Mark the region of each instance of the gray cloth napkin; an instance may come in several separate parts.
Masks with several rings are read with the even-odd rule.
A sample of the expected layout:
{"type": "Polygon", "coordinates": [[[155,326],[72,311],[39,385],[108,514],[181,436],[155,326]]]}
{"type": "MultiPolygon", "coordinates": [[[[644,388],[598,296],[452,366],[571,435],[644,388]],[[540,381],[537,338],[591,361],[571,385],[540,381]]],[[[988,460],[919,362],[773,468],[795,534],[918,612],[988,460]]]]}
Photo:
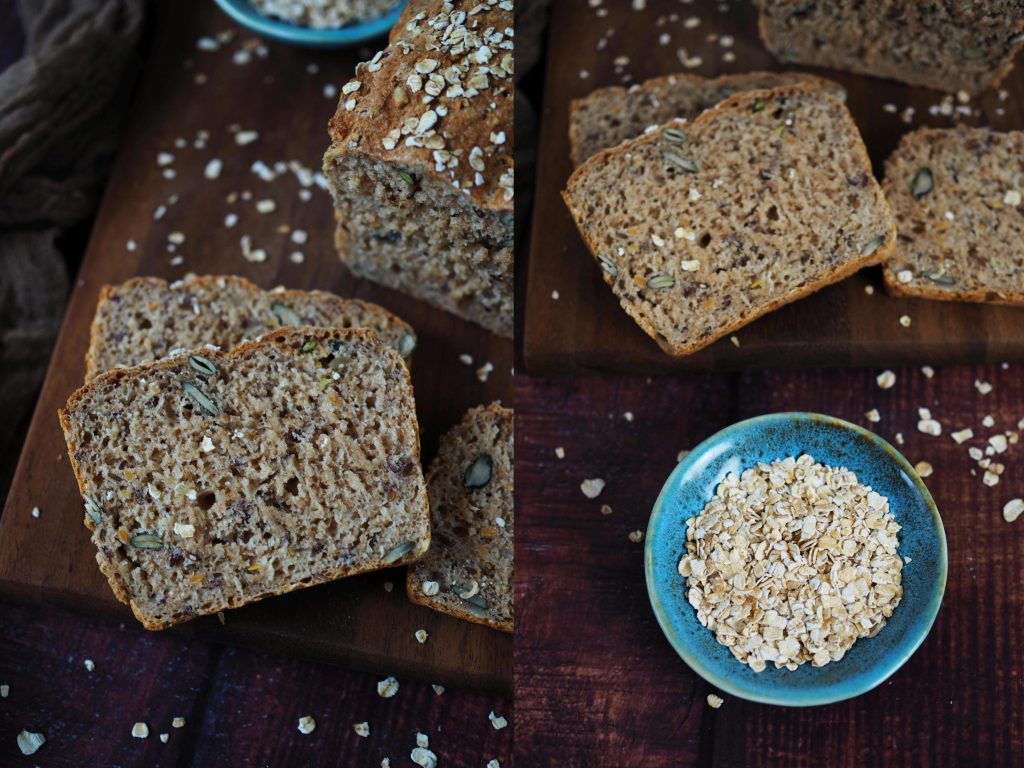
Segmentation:
{"type": "Polygon", "coordinates": [[[31,411],[56,338],[69,288],[68,269],[55,243],[59,234],[88,218],[94,210],[119,139],[131,87],[138,69],[137,47],[145,9],[144,0],[18,0],[25,35],[24,55],[0,73],[0,372],[0,457],[0,498],[5,497],[31,411]]]}

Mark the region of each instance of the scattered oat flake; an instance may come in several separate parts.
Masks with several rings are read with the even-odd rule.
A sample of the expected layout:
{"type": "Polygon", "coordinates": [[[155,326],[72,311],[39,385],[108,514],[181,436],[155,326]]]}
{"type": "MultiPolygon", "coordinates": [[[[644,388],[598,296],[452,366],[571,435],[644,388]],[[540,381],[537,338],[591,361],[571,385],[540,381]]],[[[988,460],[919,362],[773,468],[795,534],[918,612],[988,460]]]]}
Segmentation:
{"type": "Polygon", "coordinates": [[[33,507],[32,511],[31,509],[31,514],[33,518],[39,518],[41,513],[38,507],[33,507]]]}
{"type": "Polygon", "coordinates": [[[256,141],[259,137],[258,132],[253,130],[246,130],[242,131],[238,131],[235,135],[235,141],[237,145],[244,146],[256,141]]]}
{"type": "Polygon", "coordinates": [[[500,762],[496,759],[490,759],[487,764],[485,768],[500,768],[500,762]]]}
{"type": "Polygon", "coordinates": [[[984,484],[989,487],[993,487],[998,484],[999,480],[999,475],[994,472],[990,470],[986,470],[984,474],[982,479],[984,484]]]}
{"type": "Polygon", "coordinates": [[[634,419],[634,414],[630,411],[626,411],[623,415],[624,419],[628,422],[632,422],[634,419]]]}
{"type": "Polygon", "coordinates": [[[370,728],[368,722],[364,721],[365,722],[353,724],[353,728],[354,732],[361,737],[365,738],[370,735],[370,728]]]}
{"type": "Polygon", "coordinates": [[[444,693],[446,687],[436,684],[432,684],[432,687],[436,695],[440,695],[444,693]]]}
{"type": "Polygon", "coordinates": [[[136,738],[140,739],[144,739],[148,737],[149,733],[148,725],[143,722],[135,722],[131,730],[131,735],[136,738]]]}
{"type": "Polygon", "coordinates": [[[95,662],[91,659],[84,659],[84,665],[85,669],[89,672],[93,672],[95,669],[95,662]]]}
{"type": "Polygon", "coordinates": [[[950,434],[952,438],[957,444],[961,444],[974,437],[973,432],[969,427],[950,434]]]}
{"type": "Polygon", "coordinates": [[[46,739],[42,733],[34,732],[30,732],[23,730],[17,735],[17,743],[19,748],[23,755],[33,755],[45,743],[46,739]]]}
{"type": "Polygon", "coordinates": [[[256,204],[256,208],[259,213],[270,213],[276,210],[276,202],[271,199],[261,199],[256,204]]]}
{"type": "Polygon", "coordinates": [[[865,417],[869,422],[874,423],[878,423],[881,419],[880,412],[876,409],[872,409],[865,413],[865,417]]]}
{"type": "Polygon", "coordinates": [[[994,418],[990,415],[985,415],[982,420],[982,425],[987,428],[994,426],[995,422],[994,418]]]}
{"type": "Polygon", "coordinates": [[[931,379],[935,373],[934,369],[930,366],[922,366],[921,371],[925,376],[926,378],[931,379]]]}
{"type": "Polygon", "coordinates": [[[921,478],[925,478],[931,476],[933,473],[933,467],[928,461],[922,461],[915,464],[914,469],[921,478]]]}
{"type": "Polygon", "coordinates": [[[634,543],[638,543],[643,540],[644,534],[642,530],[636,530],[628,534],[629,540],[634,543]]]}
{"type": "Polygon", "coordinates": [[[473,364],[473,358],[468,354],[464,353],[459,356],[459,361],[468,366],[473,364]]]}
{"type": "Polygon", "coordinates": [[[707,695],[707,702],[710,707],[714,709],[720,708],[724,702],[724,698],[712,693],[707,695]]]}
{"type": "Polygon", "coordinates": [[[565,453],[564,447],[559,446],[554,449],[554,453],[557,459],[564,459],[565,453]]]}
{"type": "Polygon", "coordinates": [[[613,512],[613,510],[609,504],[603,504],[600,509],[601,515],[611,515],[613,512]]]}
{"type": "Polygon", "coordinates": [[[210,160],[209,160],[204,169],[204,177],[211,180],[216,179],[220,176],[223,165],[222,160],[215,158],[210,160]]]}
{"type": "Polygon", "coordinates": [[[491,372],[493,372],[494,368],[493,364],[488,361],[476,370],[476,377],[481,382],[486,382],[488,379],[491,372]]]}
{"type": "Polygon", "coordinates": [[[399,682],[392,676],[390,676],[378,682],[377,687],[378,695],[384,698],[391,698],[398,692],[399,686],[399,682]]]}
{"type": "Polygon", "coordinates": [[[974,385],[980,394],[985,395],[989,394],[993,388],[991,384],[987,382],[983,382],[979,380],[975,380],[974,385]]]}
{"type": "Polygon", "coordinates": [[[899,323],[903,328],[910,327],[912,321],[908,315],[904,315],[899,318],[899,323]]]}
{"type": "Polygon", "coordinates": [[[865,294],[869,295],[873,295],[875,291],[874,286],[869,284],[870,285],[865,285],[864,290],[865,294]]]}
{"type": "Polygon", "coordinates": [[[303,716],[299,718],[297,727],[300,733],[307,735],[313,732],[316,727],[316,720],[311,716],[303,716]]]}
{"type": "Polygon", "coordinates": [[[6,698],[9,696],[10,688],[9,684],[0,684],[0,698],[6,698]]]}
{"type": "Polygon", "coordinates": [[[888,389],[894,386],[896,379],[894,372],[890,370],[885,370],[876,377],[877,384],[882,389],[888,389]]]}
{"type": "Polygon", "coordinates": [[[389,593],[391,593],[392,592],[394,587],[393,582],[389,581],[384,581],[384,590],[389,593]]]}
{"type": "Polygon", "coordinates": [[[899,445],[904,445],[904,438],[901,432],[897,432],[894,436],[895,442],[899,445]]]}
{"type": "Polygon", "coordinates": [[[160,735],[159,733],[159,738],[162,743],[168,743],[169,739],[169,734],[167,733],[161,733],[160,735]]]}
{"type": "Polygon", "coordinates": [[[676,459],[677,463],[683,460],[689,453],[688,449],[678,451],[676,459]]]}
{"type": "Polygon", "coordinates": [[[1024,512],[1024,499],[1016,498],[1008,502],[1004,507],[1002,512],[1004,520],[1011,523],[1017,520],[1024,512]]]}
{"type": "Polygon", "coordinates": [[[172,718],[172,727],[176,728],[181,728],[185,726],[186,722],[185,718],[180,716],[172,718]]]}
{"type": "Polygon", "coordinates": [[[424,768],[436,768],[437,762],[436,756],[433,752],[426,748],[418,746],[412,750],[410,757],[412,762],[424,768]]]}
{"type": "Polygon", "coordinates": [[[423,629],[419,629],[414,633],[415,639],[421,644],[425,644],[429,636],[428,632],[423,629]]]}
{"type": "Polygon", "coordinates": [[[931,418],[923,418],[918,421],[917,427],[920,432],[933,436],[937,436],[941,435],[942,429],[940,422],[931,418]]]}
{"type": "Polygon", "coordinates": [[[600,478],[584,479],[580,485],[581,490],[586,497],[592,499],[597,498],[603,490],[606,484],[604,480],[600,478]]]}
{"type": "Polygon", "coordinates": [[[506,727],[508,723],[505,717],[501,716],[496,716],[492,710],[488,716],[489,719],[492,725],[495,730],[500,730],[506,727]]]}

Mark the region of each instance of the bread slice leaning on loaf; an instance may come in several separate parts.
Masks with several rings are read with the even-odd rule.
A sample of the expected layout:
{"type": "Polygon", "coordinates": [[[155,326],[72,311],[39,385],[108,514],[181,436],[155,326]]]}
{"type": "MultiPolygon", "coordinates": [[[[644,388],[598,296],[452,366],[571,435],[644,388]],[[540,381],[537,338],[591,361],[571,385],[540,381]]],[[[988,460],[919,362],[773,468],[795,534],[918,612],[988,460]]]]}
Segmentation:
{"type": "Polygon", "coordinates": [[[406,358],[410,357],[416,345],[416,336],[411,326],[384,308],[372,303],[339,297],[324,291],[273,290],[265,291],[247,280],[233,276],[192,276],[170,283],[156,277],[138,277],[117,285],[104,285],[91,328],[90,346],[86,356],[87,380],[109,369],[132,366],[166,357],[175,350],[196,350],[210,344],[225,350],[281,327],[299,325],[342,328],[358,327],[371,329],[406,358]]]}
{"type": "Polygon", "coordinates": [[[894,256],[885,265],[883,273],[889,293],[935,299],[1024,305],[1024,131],[999,132],[986,128],[957,127],[949,129],[922,128],[905,135],[886,163],[883,187],[897,219],[898,241],[894,256]]]}
{"type": "Polygon", "coordinates": [[[354,274],[409,294],[511,339],[513,324],[513,4],[496,0],[411,0],[391,33],[389,45],[372,59],[357,65],[354,78],[343,87],[339,106],[329,125],[331,142],[322,166],[334,200],[337,223],[336,242],[341,259],[354,274]]]}
{"type": "Polygon", "coordinates": [[[462,421],[442,438],[438,455],[431,465],[427,478],[434,539],[427,555],[410,568],[407,579],[407,591],[412,601],[451,615],[513,633],[514,454],[513,411],[495,403],[485,407],[477,407],[466,413],[462,421]]]}
{"type": "Polygon", "coordinates": [[[91,529],[99,565],[114,593],[148,629],[156,629],[332,579],[413,561],[427,550],[430,540],[429,513],[419,457],[418,427],[408,370],[399,354],[371,331],[300,327],[280,330],[226,352],[204,352],[102,374],[73,394],[59,414],[72,466],[85,502],[85,524],[91,529]]]}
{"type": "Polygon", "coordinates": [[[596,155],[574,172],[562,194],[583,237],[624,310],[670,355],[690,354],[764,314],[888,257],[895,243],[895,221],[873,174],[862,139],[846,107],[833,95],[804,84],[737,94],[688,123],[676,122],[596,155]]]}
{"type": "Polygon", "coordinates": [[[570,111],[569,128],[570,149],[573,166],[577,167],[599,151],[616,146],[623,141],[640,136],[647,129],[678,119],[692,120],[702,112],[738,92],[770,88],[799,83],[815,86],[831,92],[844,101],[846,92],[837,83],[805,73],[791,72],[750,72],[709,79],[689,74],[676,74],[650,79],[627,88],[614,86],[597,89],[581,99],[573,100],[570,111]]]}

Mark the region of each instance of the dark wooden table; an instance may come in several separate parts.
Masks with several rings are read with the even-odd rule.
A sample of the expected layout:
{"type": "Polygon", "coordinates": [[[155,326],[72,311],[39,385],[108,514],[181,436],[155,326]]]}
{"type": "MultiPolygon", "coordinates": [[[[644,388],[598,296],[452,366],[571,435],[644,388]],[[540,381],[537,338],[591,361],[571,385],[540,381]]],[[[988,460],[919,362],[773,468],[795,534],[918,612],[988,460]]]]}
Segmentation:
{"type": "Polygon", "coordinates": [[[1024,441],[997,457],[1007,467],[998,486],[987,487],[967,451],[998,431],[1017,430],[1024,413],[1024,365],[939,368],[930,380],[917,368],[897,369],[895,387],[882,391],[874,381],[879,370],[754,372],[737,374],[561,379],[517,377],[517,523],[516,752],[529,766],[787,766],[851,766],[1007,766],[1024,764],[1024,588],[1024,518],[1007,524],[1000,513],[1007,500],[1024,495],[1024,441]],[[710,709],[705,698],[713,690],[675,655],[654,619],[645,591],[642,543],[631,543],[628,533],[645,529],[653,503],[678,454],[726,425],[754,415],[784,410],[816,410],[869,426],[891,442],[902,432],[902,450],[912,463],[927,459],[935,473],[925,480],[942,513],[949,549],[949,583],[936,623],[923,645],[891,679],[860,698],[824,707],[793,709],[748,703],[728,696],[720,710],[710,709]],[[927,406],[944,427],[941,438],[917,432],[918,408],[927,406]],[[579,482],[599,476],[608,484],[598,499],[585,499],[579,482]],[[970,426],[976,437],[958,446],[949,433],[970,426]],[[863,414],[876,407],[882,420],[871,425],[863,414]],[[992,392],[981,395],[974,380],[992,383],[992,392]],[[986,414],[994,418],[993,428],[982,426],[986,414]],[[601,504],[611,505],[612,515],[601,515],[601,504]]]}

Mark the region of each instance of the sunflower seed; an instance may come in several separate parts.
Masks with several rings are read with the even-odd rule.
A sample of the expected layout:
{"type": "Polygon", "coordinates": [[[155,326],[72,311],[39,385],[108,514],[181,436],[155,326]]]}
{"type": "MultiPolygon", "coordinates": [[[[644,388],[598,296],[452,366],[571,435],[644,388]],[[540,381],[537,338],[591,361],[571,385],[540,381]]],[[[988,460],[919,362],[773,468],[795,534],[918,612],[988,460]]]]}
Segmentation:
{"type": "Polygon", "coordinates": [[[139,549],[158,550],[163,548],[163,543],[160,537],[154,534],[143,532],[131,537],[130,542],[131,546],[139,549]]]}
{"type": "Polygon", "coordinates": [[[954,280],[949,274],[935,273],[922,273],[922,277],[938,285],[950,287],[956,284],[954,280]]]}
{"type": "Polygon", "coordinates": [[[221,412],[218,404],[214,399],[190,382],[183,382],[182,386],[185,393],[200,409],[211,416],[215,417],[219,416],[221,412]]]}
{"type": "Polygon", "coordinates": [[[929,168],[925,167],[918,170],[911,183],[910,190],[912,195],[915,199],[919,199],[929,193],[933,190],[933,175],[929,168]]]}
{"type": "Polygon", "coordinates": [[[189,366],[201,376],[207,378],[211,378],[217,374],[217,370],[214,364],[206,357],[199,355],[191,355],[188,360],[189,366]]]}
{"type": "Polygon", "coordinates": [[[300,318],[292,309],[281,303],[275,303],[271,305],[271,310],[277,319],[280,325],[285,326],[298,326],[303,324],[300,318]]]}
{"type": "Polygon", "coordinates": [[[479,618],[486,618],[487,614],[488,606],[484,596],[477,594],[472,597],[464,600],[470,613],[479,618]]]}
{"type": "Polygon", "coordinates": [[[681,144],[687,141],[687,137],[681,130],[673,128],[667,128],[662,131],[661,136],[667,142],[674,144],[681,144]]]}
{"type": "Polygon", "coordinates": [[[661,150],[661,154],[663,159],[670,165],[686,173],[695,173],[699,170],[697,164],[688,158],[676,148],[672,147],[661,150]]]}
{"type": "Polygon", "coordinates": [[[400,341],[399,346],[399,351],[402,357],[408,358],[416,348],[416,337],[412,334],[405,334],[400,341]]]}
{"type": "Polygon", "coordinates": [[[464,475],[464,487],[472,489],[481,488],[485,486],[490,482],[492,474],[493,464],[491,457],[485,454],[481,454],[475,460],[467,469],[464,475]]]}
{"type": "Polygon", "coordinates": [[[865,257],[874,253],[885,241],[885,235],[879,235],[868,242],[860,252],[860,256],[865,257]]]}
{"type": "Polygon", "coordinates": [[[599,262],[603,270],[612,277],[616,277],[618,274],[618,269],[615,263],[603,257],[599,257],[599,262]]]}
{"type": "Polygon", "coordinates": [[[393,563],[410,553],[415,547],[415,542],[408,541],[410,542],[405,542],[395,547],[385,554],[382,561],[387,564],[393,563]]]}
{"type": "Polygon", "coordinates": [[[101,521],[101,517],[102,509],[96,499],[88,494],[84,494],[85,512],[95,524],[99,524],[101,521]]]}
{"type": "Polygon", "coordinates": [[[675,279],[668,275],[658,273],[649,277],[646,282],[647,287],[651,289],[661,289],[674,287],[675,283],[675,279]]]}
{"type": "Polygon", "coordinates": [[[404,171],[399,171],[399,175],[402,180],[406,183],[411,186],[415,186],[415,178],[410,174],[404,171]]]}

